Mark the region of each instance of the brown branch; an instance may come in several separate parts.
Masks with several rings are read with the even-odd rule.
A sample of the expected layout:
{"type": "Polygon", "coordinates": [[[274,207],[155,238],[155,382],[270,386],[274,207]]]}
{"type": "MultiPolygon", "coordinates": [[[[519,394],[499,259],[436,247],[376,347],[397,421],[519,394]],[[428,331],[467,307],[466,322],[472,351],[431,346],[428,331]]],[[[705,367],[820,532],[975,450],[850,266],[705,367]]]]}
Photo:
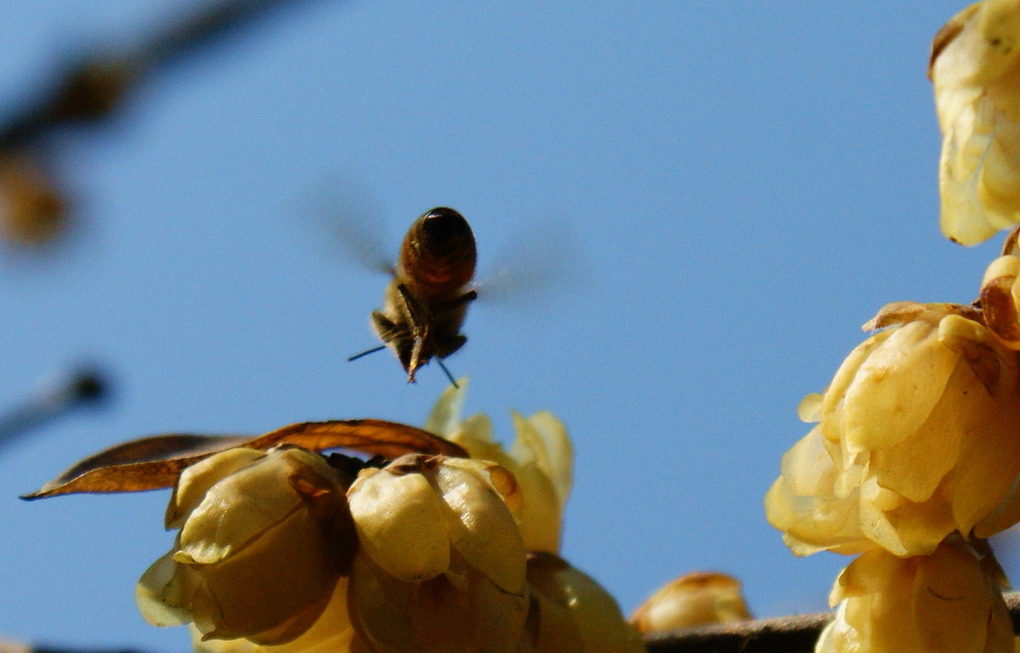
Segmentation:
{"type": "Polygon", "coordinates": [[[811,653],[820,632],[832,617],[831,613],[821,613],[737,622],[724,625],[703,626],[668,633],[651,635],[646,641],[649,653],[811,653]]]}
{"type": "Polygon", "coordinates": [[[82,369],[76,371],[69,377],[51,386],[43,388],[33,397],[21,405],[0,416],[0,450],[32,429],[55,418],[86,405],[102,401],[108,393],[109,382],[100,372],[90,369],[82,369]]]}
{"type": "MultiPolygon", "coordinates": [[[[667,633],[649,635],[646,640],[649,653],[812,653],[816,641],[822,629],[833,617],[833,613],[819,613],[739,622],[723,625],[704,626],[667,633]]],[[[1005,595],[1015,632],[1020,632],[1020,592],[1013,592],[1005,595]]]]}
{"type": "Polygon", "coordinates": [[[46,646],[36,646],[28,649],[28,653],[145,653],[139,649],[99,649],[65,648],[57,648],[46,646]]]}
{"type": "Polygon", "coordinates": [[[0,640],[0,653],[145,653],[139,649],[129,648],[112,648],[108,649],[104,648],[83,648],[79,647],[69,648],[30,645],[0,640]]]}
{"type": "Polygon", "coordinates": [[[81,55],[55,79],[46,84],[47,89],[0,126],[0,151],[35,146],[54,129],[71,125],[85,126],[99,124],[112,115],[126,93],[152,71],[183,60],[247,26],[267,17],[275,10],[287,5],[297,4],[297,0],[218,0],[181,21],[156,34],[140,46],[97,55],[94,50],[81,55]]]}

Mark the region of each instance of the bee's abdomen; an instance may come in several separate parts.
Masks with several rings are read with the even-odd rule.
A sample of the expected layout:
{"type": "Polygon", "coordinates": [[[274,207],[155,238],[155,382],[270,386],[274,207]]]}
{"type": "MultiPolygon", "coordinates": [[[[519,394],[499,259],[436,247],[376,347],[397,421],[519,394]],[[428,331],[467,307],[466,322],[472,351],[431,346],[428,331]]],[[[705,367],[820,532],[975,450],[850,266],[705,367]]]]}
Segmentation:
{"type": "Polygon", "coordinates": [[[467,285],[473,277],[476,263],[476,249],[473,234],[467,221],[456,210],[440,207],[426,212],[410,228],[404,240],[401,250],[400,263],[408,282],[414,285],[421,292],[436,296],[452,293],[467,285]]]}

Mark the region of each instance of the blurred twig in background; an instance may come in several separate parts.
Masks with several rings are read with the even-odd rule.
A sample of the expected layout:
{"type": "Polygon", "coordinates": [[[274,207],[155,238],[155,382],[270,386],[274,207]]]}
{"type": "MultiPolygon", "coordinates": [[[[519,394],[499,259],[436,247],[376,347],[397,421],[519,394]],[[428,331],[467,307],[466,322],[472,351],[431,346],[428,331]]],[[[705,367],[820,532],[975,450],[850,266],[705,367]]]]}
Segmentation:
{"type": "Polygon", "coordinates": [[[101,373],[92,369],[83,369],[75,372],[69,377],[51,385],[45,387],[22,405],[0,416],[0,451],[33,428],[87,404],[96,403],[108,395],[108,381],[101,373]]]}
{"type": "Polygon", "coordinates": [[[82,55],[54,80],[47,83],[48,89],[6,121],[0,121],[0,149],[6,150],[35,145],[53,129],[61,126],[95,124],[113,115],[126,93],[157,69],[180,61],[246,26],[271,15],[272,10],[298,4],[300,0],[221,0],[202,9],[154,36],[136,48],[98,54],[91,52],[82,55]]]}
{"type": "Polygon", "coordinates": [[[107,649],[57,648],[46,646],[36,646],[0,641],[0,653],[144,653],[136,649],[107,649]]]}
{"type": "Polygon", "coordinates": [[[20,644],[0,641],[0,653],[144,653],[137,649],[101,649],[65,648],[56,648],[48,646],[34,646],[26,644],[20,644]]]}
{"type": "Polygon", "coordinates": [[[282,7],[299,4],[300,0],[221,0],[204,7],[137,46],[119,51],[94,49],[81,54],[54,78],[43,82],[43,90],[34,98],[25,102],[7,119],[0,119],[0,234],[9,241],[24,244],[40,244],[48,242],[61,231],[66,221],[68,198],[59,190],[63,185],[46,172],[44,145],[48,137],[59,129],[102,125],[115,115],[129,91],[160,69],[185,60],[247,26],[265,19],[282,7]]]}

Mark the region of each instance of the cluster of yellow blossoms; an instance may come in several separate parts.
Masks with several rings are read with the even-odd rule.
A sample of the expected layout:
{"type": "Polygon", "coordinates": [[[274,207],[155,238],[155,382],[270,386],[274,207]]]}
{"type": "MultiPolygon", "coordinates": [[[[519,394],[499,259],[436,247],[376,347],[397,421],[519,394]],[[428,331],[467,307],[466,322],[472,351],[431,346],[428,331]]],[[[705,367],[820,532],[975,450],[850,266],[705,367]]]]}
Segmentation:
{"type": "Polygon", "coordinates": [[[1020,85],[1020,8],[1014,0],[985,0],[969,7],[951,19],[937,35],[933,43],[929,73],[934,85],[937,114],[943,134],[943,144],[940,165],[942,228],[946,236],[964,245],[973,245],[987,240],[999,230],[1020,223],[1020,85]]]}
{"type": "Polygon", "coordinates": [[[263,451],[242,447],[224,450],[184,469],[176,483],[166,515],[166,527],[179,529],[172,549],[144,572],[137,589],[137,602],[145,619],[160,626],[191,624],[195,649],[204,652],[469,651],[643,651],[641,637],[623,618],[614,599],[593,580],[558,557],[562,511],[571,487],[571,444],[561,423],[545,411],[529,418],[513,414],[518,437],[508,452],[492,439],[489,420],[479,415],[462,422],[459,417],[465,389],[448,389],[429,418],[427,429],[463,446],[471,458],[407,454],[379,467],[361,467],[291,445],[263,451]]]}
{"type": "MultiPolygon", "coordinates": [[[[977,301],[970,305],[899,302],[884,307],[864,328],[880,330],[849,354],[823,395],[809,395],[800,406],[801,419],[818,424],[783,457],[780,474],[764,503],[769,521],[784,532],[785,543],[799,556],[823,550],[859,556],[841,573],[829,598],[838,611],[816,645],[816,653],[941,652],[1012,653],[1016,644],[1002,589],[1008,584],[985,539],[1020,523],[1020,263],[1016,230],[1006,241],[1002,254],[986,271],[977,301]]],[[[930,70],[944,139],[940,171],[943,233],[965,245],[985,241],[1000,229],[1020,223],[1020,1],[986,0],[961,11],[935,37],[930,70]]]]}
{"type": "MultiPolygon", "coordinates": [[[[803,556],[822,550],[863,555],[844,571],[831,595],[832,603],[843,602],[835,621],[826,632],[818,653],[842,651],[1012,651],[1012,630],[999,587],[1005,581],[983,539],[1020,522],[1020,436],[1020,358],[988,325],[991,321],[977,308],[947,304],[916,304],[904,302],[886,306],[866,328],[888,327],[857,347],[838,370],[824,396],[810,395],[801,405],[802,418],[819,423],[782,458],[782,473],[765,497],[767,516],[794,552],[803,556]],[[976,648],[960,648],[951,634],[965,633],[976,648]]],[[[984,296],[1002,293],[1001,279],[986,280],[984,296]]],[[[992,264],[991,271],[1008,262],[1020,271],[1020,258],[1011,255],[992,264]]]]}

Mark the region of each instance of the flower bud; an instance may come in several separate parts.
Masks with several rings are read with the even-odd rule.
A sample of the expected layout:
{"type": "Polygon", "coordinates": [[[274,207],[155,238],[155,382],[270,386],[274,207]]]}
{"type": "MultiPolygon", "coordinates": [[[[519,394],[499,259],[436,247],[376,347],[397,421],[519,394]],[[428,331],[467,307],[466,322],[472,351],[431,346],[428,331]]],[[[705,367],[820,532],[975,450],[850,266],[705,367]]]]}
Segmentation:
{"type": "Polygon", "coordinates": [[[982,554],[956,535],[939,546],[931,555],[899,558],[881,549],[874,549],[860,556],[840,574],[829,599],[833,603],[841,602],[835,620],[825,628],[815,649],[816,653],[853,653],[871,651],[923,651],[927,653],[1013,653],[1013,632],[1010,616],[1001,593],[1001,572],[986,546],[982,554]]]}
{"type": "Polygon", "coordinates": [[[953,531],[985,537],[1010,526],[1020,517],[1020,498],[1012,487],[1020,474],[1020,440],[1014,432],[1020,420],[1017,355],[1005,347],[970,308],[952,305],[899,303],[885,307],[869,326],[896,326],[874,335],[852,352],[836,374],[822,401],[819,425],[783,457],[782,474],[766,496],[766,512],[771,524],[784,531],[787,543],[802,556],[824,548],[843,553],[860,553],[876,543],[897,556],[929,554],[953,531]]]}
{"type": "Polygon", "coordinates": [[[490,460],[509,470],[521,486],[522,502],[517,515],[526,550],[558,553],[560,545],[564,508],[572,486],[572,446],[564,425],[548,411],[542,411],[528,418],[512,411],[516,438],[508,451],[493,439],[491,421],[481,413],[461,421],[460,415],[466,394],[467,380],[462,379],[458,388],[450,386],[440,398],[426,423],[425,429],[438,434],[462,446],[473,459],[490,460]]]}
{"type": "Polygon", "coordinates": [[[384,468],[363,470],[348,492],[349,503],[361,545],[350,570],[349,612],[359,634],[372,650],[517,651],[522,644],[528,604],[523,543],[507,503],[519,501],[519,491],[511,473],[489,462],[411,454],[397,459],[384,468]]]}
{"type": "Polygon", "coordinates": [[[195,653],[342,653],[365,650],[356,646],[357,637],[347,615],[347,599],[348,583],[346,578],[341,578],[337,583],[327,607],[313,624],[302,634],[292,641],[275,645],[263,645],[255,644],[247,639],[216,640],[203,640],[201,632],[191,625],[192,643],[195,653]]]}
{"type": "Polygon", "coordinates": [[[1017,90],[1020,53],[1020,6],[1012,0],[987,0],[969,6],[954,17],[934,38],[929,75],[934,83],[935,101],[943,139],[940,167],[941,219],[943,234],[964,245],[974,245],[988,239],[997,231],[1020,222],[1020,163],[1014,134],[1020,126],[1020,94],[1017,90]]]}
{"type": "Polygon", "coordinates": [[[345,494],[347,480],[317,454],[298,448],[276,448],[267,453],[237,447],[209,457],[185,470],[177,483],[167,513],[168,527],[180,527],[173,549],[144,572],[135,593],[139,608],[148,622],[163,626],[192,622],[205,639],[245,638],[259,644],[278,644],[293,640],[309,629],[329,603],[340,576],[347,572],[356,542],[345,494]]]}
{"type": "Polygon", "coordinates": [[[645,647],[640,635],[624,618],[615,600],[593,579],[555,555],[546,553],[529,554],[527,576],[532,598],[532,613],[528,618],[535,635],[535,653],[557,653],[564,651],[626,653],[644,651],[645,647]]]}
{"type": "Polygon", "coordinates": [[[711,572],[707,573],[694,573],[683,576],[662,587],[637,609],[630,620],[640,633],[666,632],[678,629],[711,624],[730,623],[752,618],[741,594],[739,580],[724,574],[711,572]]]}

